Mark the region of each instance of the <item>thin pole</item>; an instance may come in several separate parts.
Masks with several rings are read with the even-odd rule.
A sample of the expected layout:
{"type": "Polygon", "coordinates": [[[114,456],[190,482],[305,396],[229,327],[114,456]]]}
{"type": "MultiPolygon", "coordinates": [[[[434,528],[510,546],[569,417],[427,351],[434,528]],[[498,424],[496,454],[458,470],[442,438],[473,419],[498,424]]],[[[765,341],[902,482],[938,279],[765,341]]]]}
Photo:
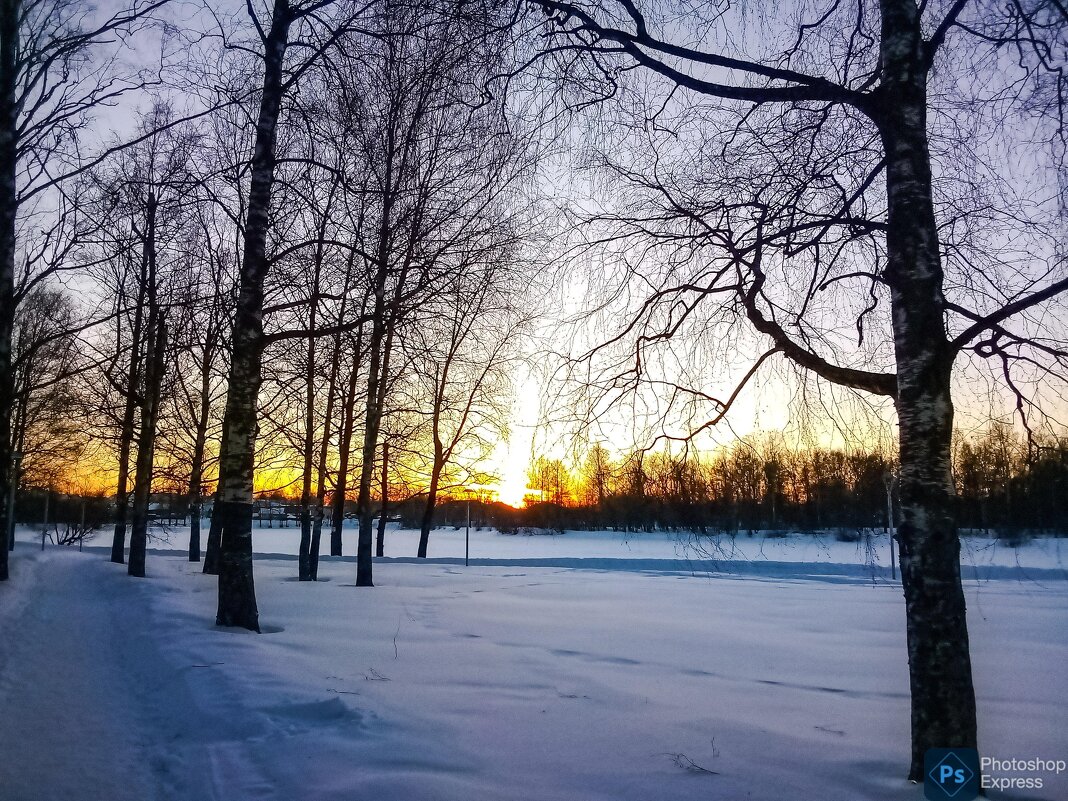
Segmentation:
{"type": "Polygon", "coordinates": [[[470,499],[467,500],[467,520],[465,532],[465,567],[469,565],[469,544],[470,522],[470,499]]]}
{"type": "Polygon", "coordinates": [[[893,473],[888,471],[884,477],[887,495],[887,531],[890,547],[890,560],[891,564],[892,580],[896,580],[896,565],[895,546],[893,532],[894,527],[892,499],[892,487],[894,478],[893,473]]]}
{"type": "Polygon", "coordinates": [[[44,520],[41,532],[41,551],[44,551],[46,534],[47,530],[49,514],[50,493],[50,489],[46,489],[45,495],[44,514],[44,520]]]}

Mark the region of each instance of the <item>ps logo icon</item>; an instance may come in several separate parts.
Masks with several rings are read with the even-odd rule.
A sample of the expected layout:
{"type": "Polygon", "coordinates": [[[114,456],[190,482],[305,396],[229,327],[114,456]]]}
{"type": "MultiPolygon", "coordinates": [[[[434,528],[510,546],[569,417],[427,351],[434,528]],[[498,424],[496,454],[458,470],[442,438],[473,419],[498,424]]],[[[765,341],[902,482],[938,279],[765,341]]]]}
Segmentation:
{"type": "Polygon", "coordinates": [[[980,783],[978,754],[975,749],[958,748],[956,749],[930,749],[926,752],[924,762],[925,774],[924,787],[925,797],[930,801],[971,801],[977,797],[980,783]]]}

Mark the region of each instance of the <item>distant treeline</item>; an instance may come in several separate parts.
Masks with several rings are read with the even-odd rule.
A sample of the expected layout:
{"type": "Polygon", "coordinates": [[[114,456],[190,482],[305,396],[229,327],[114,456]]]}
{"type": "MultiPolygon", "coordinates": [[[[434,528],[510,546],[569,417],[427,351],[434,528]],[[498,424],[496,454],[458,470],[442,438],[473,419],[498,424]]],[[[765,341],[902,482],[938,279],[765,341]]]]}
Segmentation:
{"type": "MultiPolygon", "coordinates": [[[[889,500],[896,520],[896,460],[888,453],[812,448],[789,448],[776,438],[743,440],[711,457],[636,452],[614,460],[604,447],[594,446],[579,469],[569,467],[562,461],[538,457],[529,473],[532,494],[522,510],[483,499],[470,502],[471,524],[477,527],[494,526],[509,534],[522,530],[610,529],[624,531],[708,531],[808,530],[886,527],[889,500]]],[[[1068,437],[1037,439],[1029,445],[1008,426],[996,425],[976,436],[958,436],[954,450],[953,474],[958,495],[957,522],[960,528],[1000,533],[1068,531],[1068,437]]],[[[19,494],[16,510],[19,522],[77,522],[84,515],[94,523],[109,515],[110,499],[47,493],[41,488],[27,488],[19,494]]],[[[389,516],[407,527],[418,528],[426,505],[418,494],[403,500],[394,498],[389,516]]],[[[435,511],[434,526],[463,526],[467,520],[468,501],[445,498],[435,511]]],[[[174,515],[185,515],[188,507],[182,496],[159,496],[174,515]]]]}
{"type": "MultiPolygon", "coordinates": [[[[513,510],[500,504],[487,509],[479,505],[475,515],[479,522],[495,522],[502,528],[582,529],[726,531],[885,527],[890,505],[896,520],[896,462],[892,454],[815,448],[793,449],[770,437],[759,441],[743,441],[709,458],[636,452],[615,461],[603,447],[593,447],[580,470],[569,470],[561,460],[538,459],[530,472],[530,486],[537,491],[525,509],[513,510]]],[[[958,495],[957,520],[959,528],[1001,532],[1065,532],[1068,528],[1068,438],[1032,440],[1030,447],[1006,425],[995,425],[979,435],[956,438],[953,471],[958,495]]]]}

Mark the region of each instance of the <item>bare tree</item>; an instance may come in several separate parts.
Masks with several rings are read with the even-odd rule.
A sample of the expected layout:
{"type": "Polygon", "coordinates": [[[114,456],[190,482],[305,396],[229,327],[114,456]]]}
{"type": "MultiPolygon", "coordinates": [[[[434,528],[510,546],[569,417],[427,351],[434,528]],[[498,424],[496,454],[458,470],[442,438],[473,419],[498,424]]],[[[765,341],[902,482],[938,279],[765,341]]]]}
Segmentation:
{"type": "MultiPolygon", "coordinates": [[[[85,128],[94,109],[146,83],[137,76],[123,77],[115,71],[116,60],[108,57],[144,25],[149,15],[163,4],[163,0],[136,1],[110,16],[97,17],[87,5],[67,0],[5,0],[0,6],[0,531],[7,531],[12,459],[11,429],[13,386],[11,339],[15,311],[21,297],[49,272],[39,272],[32,277],[15,275],[20,244],[17,238],[19,216],[33,204],[55,204],[56,188],[94,161],[79,150],[77,131],[85,128]],[[105,56],[96,64],[95,55],[105,56]]],[[[0,548],[0,580],[6,580],[8,572],[7,548],[0,548]]],[[[50,270],[61,268],[54,262],[50,270]]]]}
{"type": "MultiPolygon", "coordinates": [[[[316,469],[316,497],[307,557],[308,574],[311,580],[316,580],[327,489],[329,451],[333,433],[332,427],[336,409],[340,408],[342,421],[338,428],[338,465],[334,480],[333,509],[340,500],[341,506],[340,519],[335,510],[331,518],[331,555],[340,556],[342,548],[341,529],[343,525],[345,489],[347,485],[349,452],[351,443],[358,377],[357,368],[362,348],[362,324],[357,330],[355,339],[337,330],[333,337],[320,444],[316,469]],[[352,351],[351,371],[342,389],[342,370],[345,366],[345,352],[350,347],[352,351]]],[[[336,322],[340,327],[347,318],[356,252],[351,250],[348,256],[336,322]]],[[[361,317],[366,297],[358,310],[361,317]]],[[[304,542],[302,533],[302,550],[304,542]]]]}
{"type": "Polygon", "coordinates": [[[201,522],[209,456],[209,436],[217,419],[221,361],[228,334],[229,318],[230,261],[227,251],[206,238],[193,241],[204,246],[209,261],[202,275],[191,271],[190,295],[206,288],[203,301],[184,304],[188,314],[182,331],[187,337],[175,343],[179,351],[176,375],[178,386],[174,394],[175,439],[187,446],[179,450],[182,460],[188,463],[187,480],[190,522],[189,561],[201,561],[201,522]],[[193,438],[191,444],[187,439],[190,432],[193,438]]]}
{"type": "Polygon", "coordinates": [[[358,406],[360,399],[360,361],[365,351],[363,341],[363,331],[361,327],[355,337],[348,337],[352,355],[347,379],[344,385],[340,406],[341,420],[338,436],[338,466],[335,474],[333,492],[331,499],[331,533],[330,556],[342,556],[342,533],[344,524],[353,436],[357,424],[358,406]]]}
{"type": "MultiPolygon", "coordinates": [[[[919,780],[928,747],[976,746],[976,716],[951,480],[952,370],[962,351],[994,359],[1013,387],[1010,366],[1055,377],[1066,365],[1064,348],[1040,338],[1051,332],[1035,310],[1045,309],[1068,288],[1053,192],[1025,197],[1020,210],[1005,205],[1012,194],[1007,172],[993,177],[1001,186],[978,197],[952,185],[952,177],[979,169],[991,179],[990,162],[967,143],[997,137],[1006,107],[1021,110],[1037,98],[1048,99],[1041,124],[1057,156],[1063,80],[1046,55],[1064,48],[1065,17],[1059,4],[957,2],[915,4],[914,0],[883,0],[874,7],[858,3],[765,17],[720,7],[671,17],[667,3],[538,1],[545,18],[536,23],[583,103],[599,103],[627,90],[629,76],[650,93],[639,101],[634,140],[644,140],[649,159],[598,156],[599,164],[634,193],[600,218],[599,244],[634,243],[629,271],[653,288],[613,342],[633,342],[631,368],[613,365],[617,388],[642,373],[654,348],[704,324],[731,326],[744,319],[762,353],[740,379],[743,385],[774,355],[827,381],[890,400],[897,412],[900,458],[901,556],[912,695],[912,779],[919,780]],[[1005,245],[1009,230],[1025,236],[1031,263],[1005,245]],[[687,20],[701,26],[703,49],[681,42],[687,20]],[[997,84],[997,112],[972,86],[997,84]],[[999,231],[984,243],[973,225],[999,231]],[[999,57],[1006,44],[1017,58],[1011,66],[999,57]],[[952,138],[962,130],[981,139],[952,138]],[[1011,331],[1010,320],[1028,332],[1011,331]]],[[[739,390],[721,397],[669,377],[657,386],[682,406],[711,405],[712,414],[681,437],[689,438],[724,418],[739,390]]]]}
{"type": "Polygon", "coordinates": [[[515,187],[529,165],[515,154],[522,152],[493,105],[487,103],[483,85],[498,59],[496,33],[480,10],[470,7],[461,13],[429,4],[394,8],[376,19],[376,39],[358,59],[331,62],[339,118],[347,124],[343,135],[363,162],[356,173],[365,198],[354,233],[370,294],[367,311],[363,422],[357,505],[360,529],[357,547],[357,586],[372,586],[373,515],[372,489],[388,394],[399,371],[396,352],[421,305],[450,286],[450,277],[462,263],[459,253],[498,229],[499,220],[492,212],[515,187]]]}
{"type": "MultiPolygon", "coordinates": [[[[137,437],[138,414],[146,404],[147,374],[165,304],[169,303],[174,271],[183,256],[174,246],[185,235],[191,202],[187,195],[193,181],[188,168],[198,136],[192,127],[172,126],[173,114],[169,106],[159,102],[139,121],[139,142],[122,149],[92,172],[94,198],[86,213],[96,217],[93,237],[84,236],[80,254],[84,272],[97,278],[99,288],[107,294],[112,309],[115,337],[102,378],[122,398],[122,412],[118,421],[118,473],[115,526],[110,560],[124,563],[125,535],[128,523],[130,459],[137,437]]],[[[146,431],[142,421],[141,432],[155,439],[155,423],[146,431]]],[[[158,417],[160,398],[153,398],[151,404],[158,417]]]]}
{"type": "Polygon", "coordinates": [[[61,288],[39,285],[22,299],[16,314],[13,339],[14,395],[15,403],[12,433],[14,451],[23,455],[18,475],[13,475],[12,480],[17,487],[21,476],[33,483],[46,483],[49,477],[67,473],[87,447],[87,437],[81,424],[81,399],[74,386],[77,377],[86,367],[78,332],[82,322],[72,296],[61,288]]]}
{"type": "Polygon", "coordinates": [[[308,573],[311,580],[316,580],[320,553],[322,527],[325,514],[325,503],[327,484],[329,450],[332,434],[331,424],[337,400],[338,379],[341,362],[341,346],[340,333],[333,338],[331,359],[327,384],[321,437],[316,468],[316,493],[308,558],[308,573]]]}
{"type": "Polygon", "coordinates": [[[491,247],[479,255],[486,260],[480,269],[460,270],[449,293],[442,298],[444,307],[438,320],[428,316],[413,335],[419,345],[413,364],[418,388],[417,405],[426,414],[429,449],[426,498],[421,522],[417,556],[425,559],[437,500],[447,470],[453,470],[452,483],[459,487],[471,481],[470,471],[464,471],[461,466],[483,459],[494,443],[505,434],[507,370],[512,364],[508,349],[514,345],[521,317],[512,306],[511,288],[502,277],[507,272],[508,252],[491,247]]]}
{"type": "Polygon", "coordinates": [[[148,527],[154,464],[155,444],[167,352],[167,328],[164,315],[157,307],[148,327],[151,336],[150,347],[147,356],[140,413],[140,424],[132,506],[130,552],[128,570],[129,575],[144,578],[148,527]]]}
{"type": "MultiPolygon", "coordinates": [[[[139,261],[139,269],[134,279],[135,287],[134,313],[128,347],[129,354],[124,386],[121,391],[124,398],[123,411],[119,431],[118,474],[116,494],[115,521],[110,561],[120,564],[125,562],[127,515],[129,501],[128,484],[131,454],[134,440],[137,409],[137,389],[141,380],[144,334],[144,317],[148,287],[148,261],[143,256],[139,261]]],[[[117,315],[116,359],[122,354],[122,336],[121,317],[117,315]]],[[[116,297],[117,304],[121,306],[124,300],[121,290],[126,281],[120,281],[120,290],[116,297]]]]}
{"type": "Polygon", "coordinates": [[[320,55],[346,33],[363,9],[348,9],[339,3],[341,18],[324,25],[319,20],[334,0],[292,4],[287,0],[273,0],[269,25],[262,25],[253,5],[248,6],[262,49],[264,67],[243,232],[243,246],[238,295],[233,328],[229,379],[220,453],[219,485],[212,515],[219,520],[221,541],[217,624],[259,630],[252,566],[252,512],[257,424],[257,400],[262,379],[264,286],[271,262],[267,252],[272,190],[275,176],[277,133],[285,94],[320,55]],[[295,24],[303,28],[291,51],[301,56],[296,63],[286,63],[291,50],[290,31],[295,24]]]}
{"type": "Polygon", "coordinates": [[[309,306],[307,327],[310,332],[306,344],[306,379],[302,482],[300,505],[301,538],[298,574],[299,580],[312,580],[311,560],[313,517],[312,505],[313,469],[315,462],[316,407],[315,379],[318,371],[316,328],[319,310],[318,296],[320,289],[325,247],[326,227],[330,218],[330,207],[339,182],[335,179],[331,181],[318,229],[317,244],[314,250],[310,290],[312,298],[309,306]]]}
{"type": "Polygon", "coordinates": [[[220,541],[218,625],[238,626],[259,631],[252,567],[252,508],[255,436],[257,427],[257,401],[261,379],[263,287],[268,265],[266,249],[272,184],[274,179],[276,134],[283,96],[286,89],[285,60],[291,24],[301,15],[285,0],[275,0],[269,28],[265,30],[249,6],[263,46],[264,72],[244,232],[244,248],[240,276],[240,285],[233,330],[230,372],[220,451],[219,484],[213,509],[213,529],[218,518],[220,541]]]}

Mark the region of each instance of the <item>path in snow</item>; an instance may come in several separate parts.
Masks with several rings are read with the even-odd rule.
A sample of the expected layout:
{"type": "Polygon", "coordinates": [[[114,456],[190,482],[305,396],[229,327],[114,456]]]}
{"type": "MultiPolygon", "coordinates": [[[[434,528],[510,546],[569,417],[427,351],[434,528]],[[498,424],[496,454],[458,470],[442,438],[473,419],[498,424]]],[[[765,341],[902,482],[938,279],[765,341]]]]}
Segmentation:
{"type": "MultiPolygon", "coordinates": [[[[3,757],[0,761],[0,796],[11,801],[124,798],[155,799],[157,783],[138,737],[142,727],[132,718],[129,706],[115,706],[114,700],[133,690],[139,697],[132,707],[139,708],[142,694],[124,665],[131,648],[122,643],[122,632],[136,627],[141,610],[124,610],[112,590],[119,578],[99,574],[117,571],[119,567],[96,562],[90,565],[76,554],[54,554],[45,564],[16,551],[11,584],[3,587],[3,610],[0,614],[0,639],[4,644],[0,658],[0,706],[5,716],[3,757]]],[[[141,640],[140,648],[152,642],[141,640]]]]}
{"type": "MultiPolygon", "coordinates": [[[[50,549],[47,554],[17,551],[11,583],[0,587],[0,642],[5,643],[0,663],[0,703],[6,722],[0,762],[0,797],[7,801],[135,801],[220,798],[245,799],[269,788],[245,757],[245,743],[257,736],[255,716],[243,714],[241,698],[210,673],[213,665],[195,661],[195,649],[188,649],[179,664],[164,649],[169,635],[179,630],[160,630],[168,622],[153,612],[153,594],[173,592],[173,588],[154,580],[130,580],[124,566],[62,549],[50,549]],[[218,694],[218,706],[206,701],[218,694]]],[[[199,620],[200,634],[208,625],[199,620]]]]}

